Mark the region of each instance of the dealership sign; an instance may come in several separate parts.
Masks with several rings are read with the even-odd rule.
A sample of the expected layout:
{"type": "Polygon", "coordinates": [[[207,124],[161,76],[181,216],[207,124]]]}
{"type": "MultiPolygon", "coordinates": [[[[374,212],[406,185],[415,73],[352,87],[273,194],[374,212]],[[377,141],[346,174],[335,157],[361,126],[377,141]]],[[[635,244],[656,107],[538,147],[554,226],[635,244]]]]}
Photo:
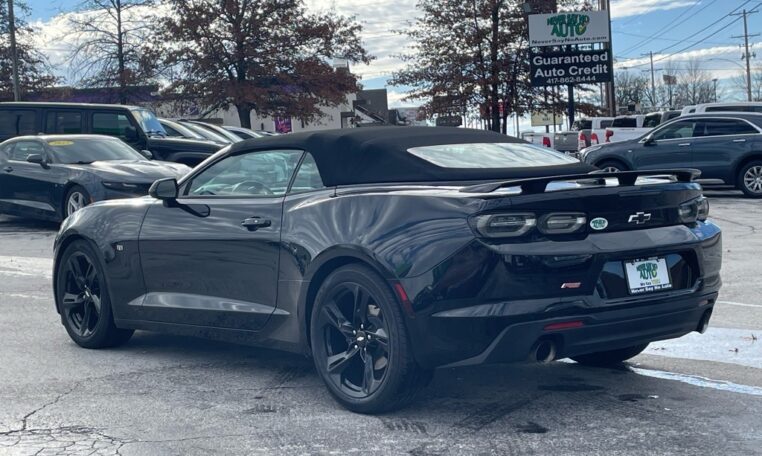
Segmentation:
{"type": "Polygon", "coordinates": [[[597,51],[579,51],[559,53],[532,53],[530,57],[531,82],[533,87],[546,86],[610,82],[612,78],[610,53],[607,49],[597,51]]]}
{"type": "Polygon", "coordinates": [[[549,14],[538,14],[529,16],[529,46],[534,47],[556,46],[573,44],[601,43],[610,41],[608,11],[586,11],[584,12],[569,12],[549,14]]]}

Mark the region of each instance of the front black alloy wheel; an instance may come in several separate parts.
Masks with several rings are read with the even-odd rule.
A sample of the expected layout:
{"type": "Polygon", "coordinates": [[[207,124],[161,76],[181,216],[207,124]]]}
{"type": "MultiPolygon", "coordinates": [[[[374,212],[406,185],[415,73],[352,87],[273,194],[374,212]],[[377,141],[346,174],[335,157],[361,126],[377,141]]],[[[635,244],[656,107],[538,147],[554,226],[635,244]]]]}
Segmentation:
{"type": "Polygon", "coordinates": [[[350,410],[363,413],[378,413],[401,407],[411,400],[413,395],[430,379],[430,372],[420,370],[413,360],[399,305],[386,283],[371,270],[361,265],[350,265],[339,269],[328,277],[317,294],[311,320],[311,337],[313,356],[317,370],[336,399],[350,410]]]}
{"type": "Polygon", "coordinates": [[[85,348],[99,348],[115,346],[126,342],[134,331],[119,329],[114,326],[104,274],[93,249],[84,241],[75,241],[65,251],[58,266],[57,276],[56,297],[63,324],[74,342],[85,348]]]}

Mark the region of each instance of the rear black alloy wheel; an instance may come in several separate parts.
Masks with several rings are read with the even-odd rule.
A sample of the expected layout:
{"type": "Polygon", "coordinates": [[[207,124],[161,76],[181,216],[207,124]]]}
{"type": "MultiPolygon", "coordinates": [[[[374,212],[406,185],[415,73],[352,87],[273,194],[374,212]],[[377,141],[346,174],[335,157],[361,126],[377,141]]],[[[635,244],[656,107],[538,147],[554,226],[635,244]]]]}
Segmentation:
{"type": "Polygon", "coordinates": [[[311,334],[312,350],[316,368],[334,397],[343,405],[353,411],[364,413],[378,413],[401,407],[410,401],[415,393],[430,379],[430,372],[420,370],[413,360],[399,304],[386,283],[371,270],[361,265],[349,265],[337,270],[326,279],[317,295],[311,319],[311,334]]]}
{"type": "Polygon", "coordinates": [[[747,196],[755,198],[762,198],[762,161],[754,161],[743,166],[739,174],[738,179],[739,187],[747,196]]]}
{"type": "Polygon", "coordinates": [[[85,241],[76,241],[69,246],[61,258],[57,273],[57,301],[63,324],[74,342],[85,348],[99,348],[115,346],[125,342],[131,337],[133,331],[116,328],[113,322],[106,284],[105,277],[92,248],[85,241]]]}

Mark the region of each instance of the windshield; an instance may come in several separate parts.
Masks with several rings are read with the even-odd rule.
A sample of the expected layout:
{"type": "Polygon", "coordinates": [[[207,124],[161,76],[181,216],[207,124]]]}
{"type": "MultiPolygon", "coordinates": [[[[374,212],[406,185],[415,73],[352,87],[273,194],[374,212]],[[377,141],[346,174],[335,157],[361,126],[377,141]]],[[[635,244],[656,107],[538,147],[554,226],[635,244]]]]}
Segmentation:
{"type": "Polygon", "coordinates": [[[473,143],[471,144],[459,144],[428,146],[419,147],[408,149],[410,153],[435,165],[447,168],[525,168],[572,164],[579,161],[555,151],[529,144],[511,143],[473,143]]]}
{"type": "Polygon", "coordinates": [[[208,139],[195,131],[183,125],[176,122],[162,120],[162,124],[165,128],[165,129],[169,128],[174,129],[176,133],[185,138],[196,139],[203,140],[208,139]]]}
{"type": "Polygon", "coordinates": [[[577,120],[573,123],[572,130],[573,131],[577,131],[591,129],[592,127],[592,121],[588,119],[585,119],[581,120],[577,120]]]}
{"type": "Polygon", "coordinates": [[[167,136],[167,134],[156,116],[150,111],[143,109],[133,110],[134,115],[140,124],[144,132],[149,135],[154,135],[167,136]]]}
{"type": "Polygon", "coordinates": [[[236,135],[222,128],[215,125],[208,124],[201,122],[192,122],[199,127],[204,129],[209,130],[225,138],[232,143],[239,142],[243,140],[236,135]]]}
{"type": "Polygon", "coordinates": [[[97,161],[124,160],[139,161],[148,160],[129,146],[120,140],[111,138],[75,138],[73,139],[53,139],[46,141],[49,147],[55,160],[60,163],[67,164],[88,164],[97,161]]]}
{"type": "Polygon", "coordinates": [[[233,142],[224,137],[212,131],[192,123],[183,122],[180,124],[187,128],[192,130],[205,138],[215,142],[225,144],[229,144],[233,142]]]}

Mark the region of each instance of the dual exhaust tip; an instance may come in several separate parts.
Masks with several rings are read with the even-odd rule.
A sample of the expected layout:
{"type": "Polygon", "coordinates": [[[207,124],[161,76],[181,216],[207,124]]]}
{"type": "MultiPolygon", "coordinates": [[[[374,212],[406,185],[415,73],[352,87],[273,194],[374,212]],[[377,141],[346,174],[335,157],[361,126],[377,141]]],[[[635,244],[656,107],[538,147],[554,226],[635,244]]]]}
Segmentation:
{"type": "Polygon", "coordinates": [[[557,351],[556,343],[551,339],[540,339],[533,347],[530,351],[529,357],[529,361],[545,364],[552,362],[556,359],[557,351]]]}

